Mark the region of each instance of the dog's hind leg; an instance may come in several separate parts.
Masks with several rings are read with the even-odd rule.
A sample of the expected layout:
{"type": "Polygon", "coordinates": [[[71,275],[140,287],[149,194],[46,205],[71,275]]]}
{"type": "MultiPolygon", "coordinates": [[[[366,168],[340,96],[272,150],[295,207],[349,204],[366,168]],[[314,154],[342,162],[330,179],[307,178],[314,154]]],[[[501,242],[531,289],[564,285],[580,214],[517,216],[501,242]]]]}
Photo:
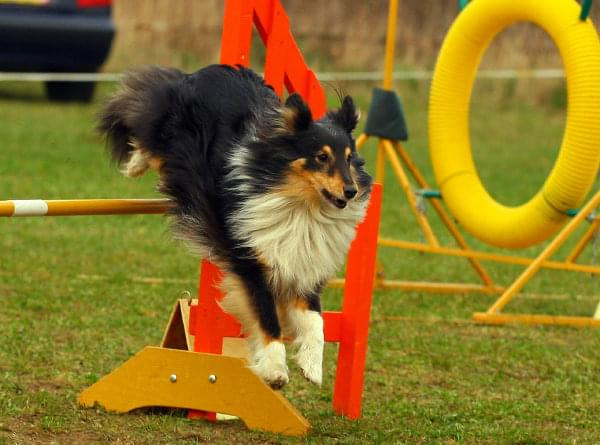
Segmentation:
{"type": "Polygon", "coordinates": [[[162,164],[158,158],[152,155],[149,151],[138,145],[137,141],[133,140],[128,143],[133,149],[130,153],[129,159],[122,165],[121,171],[125,176],[132,177],[138,177],[144,174],[147,170],[151,168],[159,171],[162,164]]]}
{"type": "MultiPolygon", "coordinates": [[[[289,382],[288,371],[286,363],[286,353],[276,312],[274,299],[269,292],[254,283],[248,283],[233,274],[229,274],[223,279],[222,286],[225,296],[221,302],[223,310],[232,315],[241,323],[243,332],[247,335],[247,339],[252,355],[252,362],[251,369],[268,384],[275,389],[279,389],[289,382]]],[[[255,275],[255,280],[260,279],[255,275]]]]}
{"type": "Polygon", "coordinates": [[[294,343],[298,348],[295,359],[301,369],[303,375],[306,379],[315,384],[321,385],[322,381],[322,367],[324,343],[324,339],[323,320],[321,314],[320,301],[317,293],[308,297],[300,297],[288,306],[287,319],[294,339],[294,343]]]}

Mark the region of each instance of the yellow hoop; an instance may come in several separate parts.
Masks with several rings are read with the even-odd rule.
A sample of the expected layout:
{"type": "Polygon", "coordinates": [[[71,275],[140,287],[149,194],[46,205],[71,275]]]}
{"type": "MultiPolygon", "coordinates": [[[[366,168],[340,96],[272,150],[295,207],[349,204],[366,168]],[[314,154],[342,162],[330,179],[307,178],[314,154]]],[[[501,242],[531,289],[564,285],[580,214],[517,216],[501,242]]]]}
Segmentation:
{"type": "Polygon", "coordinates": [[[431,88],[429,111],[429,129],[430,151],[435,175],[446,204],[464,228],[478,238],[492,245],[502,247],[526,247],[544,240],[561,227],[566,218],[565,212],[580,205],[593,183],[600,164],[600,46],[596,32],[590,20],[579,21],[580,6],[573,0],[474,0],[462,11],[446,36],[437,63],[431,88]],[[517,21],[528,21],[537,24],[549,34],[559,49],[566,73],[568,105],[565,132],[557,161],[541,190],[527,203],[514,207],[507,207],[494,200],[485,189],[477,173],[472,156],[469,134],[469,105],[474,79],[482,56],[493,37],[506,27],[517,21]]]}

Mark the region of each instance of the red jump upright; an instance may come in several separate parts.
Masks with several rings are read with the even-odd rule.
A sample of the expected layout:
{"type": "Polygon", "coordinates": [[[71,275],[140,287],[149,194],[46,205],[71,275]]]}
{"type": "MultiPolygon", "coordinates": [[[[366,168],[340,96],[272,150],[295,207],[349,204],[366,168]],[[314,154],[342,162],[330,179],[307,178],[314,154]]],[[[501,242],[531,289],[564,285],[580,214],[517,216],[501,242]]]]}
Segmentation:
{"type": "Polygon", "coordinates": [[[309,106],[315,118],[319,118],[326,112],[326,101],[325,94],[314,73],[308,68],[300,51],[295,42],[290,30],[289,19],[279,0],[226,0],[220,62],[224,64],[249,66],[253,24],[255,25],[266,49],[264,72],[264,77],[267,83],[272,86],[278,95],[282,96],[285,88],[290,92],[296,92],[302,96],[309,106]]]}
{"type": "MultiPolygon", "coordinates": [[[[325,340],[329,342],[339,342],[339,349],[333,403],[335,412],[351,419],[360,417],[368,337],[368,331],[375,272],[377,241],[382,194],[381,186],[376,184],[373,189],[369,206],[365,220],[359,225],[356,237],[349,250],[342,311],[336,312],[323,312],[325,340]]],[[[325,95],[315,75],[307,66],[290,32],[289,20],[279,0],[227,0],[225,8],[221,57],[221,63],[248,66],[250,62],[250,53],[252,30],[255,25],[266,48],[265,79],[281,97],[284,89],[301,94],[316,118],[321,117],[326,110],[325,95]]],[[[190,334],[195,336],[194,351],[222,354],[223,337],[240,337],[240,326],[235,319],[223,312],[217,302],[223,297],[218,288],[222,275],[217,267],[205,260],[201,264],[198,303],[190,308],[190,334]]],[[[214,419],[214,413],[191,415],[214,419]]]]}

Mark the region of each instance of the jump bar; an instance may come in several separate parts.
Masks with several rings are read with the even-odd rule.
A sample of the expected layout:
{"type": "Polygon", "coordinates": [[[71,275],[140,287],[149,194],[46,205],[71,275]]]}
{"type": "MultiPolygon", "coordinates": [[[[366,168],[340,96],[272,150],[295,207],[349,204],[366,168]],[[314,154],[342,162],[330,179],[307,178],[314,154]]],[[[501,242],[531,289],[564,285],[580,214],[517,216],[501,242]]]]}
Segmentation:
{"type": "Polygon", "coordinates": [[[0,217],[27,216],[67,216],[100,215],[145,214],[165,214],[172,205],[168,199],[84,199],[62,200],[49,200],[35,199],[33,200],[14,200],[0,201],[0,217]]]}

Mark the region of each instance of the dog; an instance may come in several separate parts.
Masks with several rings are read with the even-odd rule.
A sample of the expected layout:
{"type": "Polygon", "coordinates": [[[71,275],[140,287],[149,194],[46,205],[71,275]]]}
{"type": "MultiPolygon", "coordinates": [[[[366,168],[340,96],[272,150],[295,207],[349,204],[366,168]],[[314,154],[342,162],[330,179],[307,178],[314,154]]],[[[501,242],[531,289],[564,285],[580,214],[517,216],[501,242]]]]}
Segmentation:
{"type": "Polygon", "coordinates": [[[358,224],[364,217],[371,190],[371,179],[357,153],[352,133],[360,119],[350,95],[342,98],[340,108],[327,112],[323,118],[314,121],[309,107],[298,94],[291,94],[284,103],[264,80],[251,70],[240,66],[212,65],[191,74],[168,68],[148,67],[126,75],[119,90],[106,103],[99,116],[99,130],[105,135],[112,156],[127,176],[136,177],[153,168],[159,172],[158,190],[172,200],[172,227],[175,238],[183,240],[199,255],[215,263],[224,271],[222,308],[241,323],[251,351],[251,369],[271,387],[279,389],[289,381],[284,339],[291,339],[297,348],[295,358],[304,377],[315,384],[321,385],[324,338],[320,299],[321,289],[342,265],[358,224]]]}

